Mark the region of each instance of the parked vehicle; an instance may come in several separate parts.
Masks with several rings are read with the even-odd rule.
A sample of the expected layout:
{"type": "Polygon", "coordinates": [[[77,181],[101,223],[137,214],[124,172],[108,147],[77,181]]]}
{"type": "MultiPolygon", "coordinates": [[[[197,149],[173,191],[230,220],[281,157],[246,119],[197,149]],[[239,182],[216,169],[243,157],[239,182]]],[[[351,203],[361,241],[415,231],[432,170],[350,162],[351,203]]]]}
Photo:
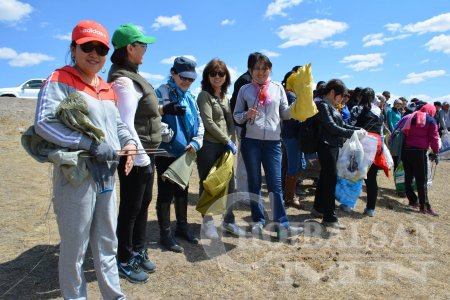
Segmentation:
{"type": "Polygon", "coordinates": [[[38,96],[39,91],[42,85],[46,79],[40,78],[35,78],[37,79],[32,79],[28,80],[19,86],[18,87],[6,88],[0,88],[0,96],[4,97],[8,97],[29,98],[27,99],[37,98],[38,96]]]}

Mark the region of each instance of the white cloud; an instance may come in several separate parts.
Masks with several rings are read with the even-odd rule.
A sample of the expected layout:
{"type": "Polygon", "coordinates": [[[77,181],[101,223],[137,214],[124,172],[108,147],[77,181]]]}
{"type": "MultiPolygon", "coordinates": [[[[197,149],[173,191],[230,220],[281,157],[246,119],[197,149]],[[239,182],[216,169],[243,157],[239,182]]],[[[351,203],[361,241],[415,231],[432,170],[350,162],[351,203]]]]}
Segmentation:
{"type": "Polygon", "coordinates": [[[9,48],[4,47],[0,48],[0,59],[12,59],[17,56],[17,52],[14,50],[10,48],[9,48]]]}
{"type": "Polygon", "coordinates": [[[386,54],[380,53],[371,53],[373,54],[359,55],[353,55],[344,57],[340,62],[349,65],[347,66],[355,71],[362,71],[368,69],[374,69],[380,65],[382,65],[384,62],[383,56],[386,54]]]}
{"type": "Polygon", "coordinates": [[[394,33],[400,30],[401,30],[402,26],[401,24],[397,23],[390,23],[383,26],[387,29],[387,30],[392,32],[394,33]]]}
{"type": "Polygon", "coordinates": [[[178,56],[182,56],[190,59],[194,61],[196,61],[196,58],[192,55],[180,55],[176,56],[172,56],[168,58],[163,59],[159,62],[163,64],[173,65],[175,58],[180,57],[178,56]]]}
{"type": "Polygon", "coordinates": [[[268,57],[279,57],[280,55],[280,53],[275,52],[264,49],[260,51],[260,52],[268,57]]]}
{"type": "Polygon", "coordinates": [[[334,21],[326,19],[314,19],[306,21],[307,22],[282,26],[280,27],[280,31],[277,33],[280,38],[288,41],[278,46],[281,48],[287,48],[295,46],[305,46],[309,44],[329,38],[334,35],[342,32],[348,29],[348,25],[346,23],[334,21]]]}
{"type": "Polygon", "coordinates": [[[50,56],[44,54],[38,53],[31,53],[25,52],[19,54],[12,59],[12,60],[8,62],[9,65],[13,67],[24,67],[36,65],[41,63],[45,61],[50,61],[54,60],[54,58],[50,56]]]}
{"type": "Polygon", "coordinates": [[[139,74],[146,79],[154,81],[160,81],[164,80],[165,77],[163,75],[147,73],[148,72],[139,71],[139,74]]]}
{"type": "Polygon", "coordinates": [[[303,0],[275,0],[275,2],[271,2],[268,6],[266,10],[265,17],[270,17],[274,15],[277,15],[286,16],[286,14],[284,10],[291,7],[299,5],[303,0]]]}
{"type": "Polygon", "coordinates": [[[431,18],[424,21],[413,24],[409,24],[403,27],[403,30],[410,32],[417,33],[421,34],[429,32],[445,32],[450,30],[450,13],[445,13],[431,18]]]}
{"type": "Polygon", "coordinates": [[[404,84],[417,84],[431,78],[442,76],[446,74],[446,70],[437,70],[433,71],[428,71],[420,73],[411,73],[407,74],[406,79],[402,80],[401,83],[404,84]]]}
{"type": "Polygon", "coordinates": [[[34,10],[30,4],[21,2],[16,0],[0,0],[0,21],[7,23],[15,23],[20,21],[24,18],[28,16],[34,10]]]}
{"type": "Polygon", "coordinates": [[[65,34],[58,34],[54,36],[57,39],[65,41],[71,41],[72,39],[72,34],[69,32],[65,34]]]}
{"type": "Polygon", "coordinates": [[[345,41],[322,41],[322,45],[326,46],[330,46],[336,48],[342,48],[348,45],[349,44],[345,41]]]}
{"type": "Polygon", "coordinates": [[[441,103],[445,101],[449,101],[450,97],[450,93],[449,95],[440,96],[440,97],[433,98],[433,101],[441,101],[441,103]]]}
{"type": "Polygon", "coordinates": [[[420,60],[420,64],[424,64],[430,62],[430,59],[426,58],[428,59],[425,59],[421,61],[420,60]]]}
{"type": "Polygon", "coordinates": [[[446,54],[450,54],[450,35],[446,35],[442,34],[434,37],[424,45],[426,46],[428,51],[442,52],[446,54]]]}
{"type": "Polygon", "coordinates": [[[340,76],[339,75],[339,79],[344,80],[342,79],[347,79],[352,78],[352,76],[347,74],[345,74],[340,76]]]}
{"type": "Polygon", "coordinates": [[[221,23],[222,26],[229,25],[234,25],[235,23],[235,19],[229,20],[231,19],[224,19],[221,23]]]}
{"type": "Polygon", "coordinates": [[[156,30],[160,29],[162,27],[168,27],[172,29],[170,30],[177,31],[182,31],[187,29],[187,26],[183,23],[181,15],[176,15],[171,17],[165,16],[158,16],[155,20],[151,27],[156,30]]]}
{"type": "Polygon", "coordinates": [[[370,34],[363,37],[362,41],[364,42],[363,46],[365,47],[374,46],[379,46],[383,45],[387,42],[404,39],[412,35],[410,34],[403,34],[395,36],[389,37],[385,37],[383,33],[378,33],[374,34],[370,34]]]}

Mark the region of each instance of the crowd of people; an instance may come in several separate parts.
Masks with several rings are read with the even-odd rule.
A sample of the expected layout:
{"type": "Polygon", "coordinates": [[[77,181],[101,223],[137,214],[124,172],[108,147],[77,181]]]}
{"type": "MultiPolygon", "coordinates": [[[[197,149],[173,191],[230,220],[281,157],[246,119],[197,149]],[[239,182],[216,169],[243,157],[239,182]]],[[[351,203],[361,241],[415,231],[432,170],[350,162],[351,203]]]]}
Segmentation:
{"type": "MultiPolygon", "coordinates": [[[[302,152],[298,133],[301,122],[291,118],[290,109],[297,96],[287,83],[301,66],[296,66],[287,73],[282,83],[271,80],[272,63],[266,55],[257,52],[249,54],[246,71],[235,83],[231,99],[227,96],[231,82],[230,73],[225,62],[216,58],[207,63],[201,78],[201,91],[196,98],[189,89],[197,78],[196,63],[187,57],[175,57],[167,82],[156,89],[138,73],[147,48],[156,38],[144,35],[134,24],[123,24],[113,32],[111,45],[107,31],[99,22],[81,21],[73,29],[70,47],[71,64],[53,72],[44,84],[39,95],[34,126],[37,134],[46,140],[68,151],[82,151],[90,175],[80,184],[74,185],[66,178],[64,166],[55,164],[53,182],[54,206],[60,235],[59,280],[64,299],[87,298],[86,281],[83,274],[83,263],[88,243],[91,248],[101,294],[106,299],[125,299],[120,287],[119,276],[135,283],[145,283],[158,266],[149,258],[146,245],[148,209],[152,199],[155,171],[157,178],[156,212],[160,231],[160,245],[168,250],[179,253],[185,251],[176,238],[181,238],[192,244],[199,244],[198,233],[194,232],[188,222],[188,183],[182,184],[165,178],[176,162],[183,161],[183,166],[174,171],[182,175],[193,170],[190,161],[196,161],[199,177],[199,194],[204,192],[203,184],[220,157],[227,152],[237,156],[237,164],[228,185],[228,195],[220,229],[237,237],[249,235],[260,237],[267,223],[261,193],[263,179],[262,166],[269,194],[272,224],[279,240],[300,235],[304,230],[289,223],[285,207],[303,208],[296,194],[299,173],[306,168],[306,161],[311,155],[302,152]],[[58,106],[74,93],[81,95],[89,110],[88,119],[105,134],[102,139],[96,140],[86,133],[66,124],[57,114],[58,106]],[[232,207],[236,200],[248,201],[252,222],[250,233],[237,225],[232,207]],[[112,43],[113,49],[107,83],[97,74],[104,65],[112,43]],[[117,168],[120,185],[118,216],[116,212],[116,196],[113,179],[117,168]],[[176,229],[172,230],[170,218],[172,201],[175,209],[176,229]],[[230,196],[236,191],[249,195],[242,200],[230,196]],[[283,159],[287,163],[284,173],[282,166],[283,159]]],[[[345,229],[336,216],[335,193],[339,150],[347,139],[356,134],[359,138],[370,134],[378,140],[377,153],[365,180],[367,191],[366,215],[374,217],[378,192],[377,179],[378,170],[387,171],[383,152],[386,134],[401,129],[405,137],[401,157],[394,157],[395,168],[401,159],[404,165],[406,193],[410,207],[424,213],[436,215],[427,198],[427,179],[428,149],[432,148],[432,160],[438,161],[438,129],[447,132],[450,128],[449,103],[430,105],[413,98],[408,105],[406,99],[395,99],[393,107],[388,107],[389,91],[377,96],[372,88],[356,88],[350,91],[340,79],[317,83],[313,102],[319,112],[314,117],[320,132],[316,154],[321,166],[316,188],[312,215],[322,218],[322,226],[345,229]],[[413,177],[416,183],[418,196],[412,188],[413,177]]],[[[220,239],[212,215],[203,214],[202,237],[213,240],[220,239]]]]}

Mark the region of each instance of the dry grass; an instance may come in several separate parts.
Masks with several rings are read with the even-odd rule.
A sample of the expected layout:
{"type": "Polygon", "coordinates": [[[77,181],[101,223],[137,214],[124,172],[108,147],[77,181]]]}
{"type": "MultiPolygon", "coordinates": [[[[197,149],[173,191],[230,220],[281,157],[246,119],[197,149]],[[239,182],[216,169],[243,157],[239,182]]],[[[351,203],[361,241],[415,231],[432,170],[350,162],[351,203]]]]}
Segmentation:
{"type": "MultiPolygon", "coordinates": [[[[183,255],[161,250],[158,244],[159,231],[156,220],[155,201],[151,204],[148,225],[148,244],[150,257],[157,263],[158,269],[146,285],[134,285],[122,280],[122,288],[129,299],[210,298],[318,298],[322,299],[341,298],[365,299],[392,298],[450,298],[449,284],[450,264],[448,187],[450,162],[446,161],[439,164],[429,196],[431,203],[442,215],[438,218],[421,215],[405,208],[406,199],[399,199],[394,193],[392,180],[379,175],[380,191],[376,217],[370,218],[362,216],[366,196],[363,192],[354,212],[347,214],[339,212],[341,219],[349,228],[344,231],[324,231],[313,222],[307,227],[308,235],[280,243],[272,240],[273,233],[269,232],[264,240],[224,236],[221,243],[211,245],[209,241],[202,240],[200,245],[194,247],[180,240],[186,251],[183,255]]],[[[32,124],[35,101],[0,97],[0,161],[0,237],[0,298],[13,299],[34,299],[61,298],[58,285],[57,265],[59,237],[50,198],[51,170],[48,164],[38,164],[20,146],[20,131],[32,124]]],[[[318,221],[309,214],[313,198],[313,189],[309,189],[309,194],[302,202],[306,210],[287,209],[291,222],[318,221]]],[[[193,229],[199,233],[201,218],[194,207],[198,191],[197,175],[191,177],[189,217],[193,229]]],[[[91,257],[88,253],[85,265],[90,299],[100,299],[91,257]]],[[[242,205],[236,211],[237,221],[245,227],[250,220],[248,207],[242,205]]]]}

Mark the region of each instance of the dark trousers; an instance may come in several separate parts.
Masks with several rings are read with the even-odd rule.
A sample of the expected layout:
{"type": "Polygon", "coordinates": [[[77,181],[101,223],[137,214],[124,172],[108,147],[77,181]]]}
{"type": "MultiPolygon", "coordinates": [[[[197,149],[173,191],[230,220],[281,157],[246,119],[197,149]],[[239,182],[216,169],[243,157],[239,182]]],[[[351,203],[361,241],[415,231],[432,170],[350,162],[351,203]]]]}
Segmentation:
{"type": "Polygon", "coordinates": [[[427,150],[421,149],[412,148],[405,145],[403,148],[401,158],[403,163],[405,174],[405,192],[410,204],[417,204],[418,201],[421,208],[430,208],[427,193],[427,181],[428,165],[427,150]],[[418,196],[414,192],[412,185],[413,178],[415,178],[417,188],[418,196]]]}
{"type": "Polygon", "coordinates": [[[125,176],[125,167],[126,157],[122,157],[118,167],[118,171],[120,182],[120,201],[117,227],[118,247],[118,256],[119,262],[124,263],[131,258],[133,250],[137,251],[145,247],[146,231],[149,205],[152,199],[152,192],[154,177],[154,164],[143,167],[134,166],[128,176],[125,176]]]}
{"type": "Polygon", "coordinates": [[[319,143],[318,150],[318,156],[321,167],[320,175],[316,190],[314,202],[314,208],[319,212],[324,213],[323,221],[328,222],[335,222],[338,220],[335,212],[335,192],[337,180],[337,169],[336,165],[339,152],[339,147],[330,146],[324,143],[319,143]]]}
{"type": "Polygon", "coordinates": [[[378,170],[381,169],[374,164],[372,164],[368,171],[367,175],[367,179],[365,179],[366,188],[367,196],[367,203],[366,205],[367,209],[375,209],[377,198],[378,193],[377,176],[378,170]]]}
{"type": "MultiPolygon", "coordinates": [[[[203,186],[203,182],[207,177],[211,169],[216,161],[225,153],[226,147],[225,145],[219,143],[215,143],[207,141],[204,141],[202,148],[198,151],[197,156],[197,166],[199,177],[199,195],[201,195],[204,189],[203,186]]],[[[234,201],[233,197],[229,196],[227,200],[227,210],[224,216],[224,223],[235,223],[235,217],[232,208],[234,201]]],[[[235,190],[234,173],[233,171],[232,177],[228,186],[228,193],[233,194],[235,190]]]]}

